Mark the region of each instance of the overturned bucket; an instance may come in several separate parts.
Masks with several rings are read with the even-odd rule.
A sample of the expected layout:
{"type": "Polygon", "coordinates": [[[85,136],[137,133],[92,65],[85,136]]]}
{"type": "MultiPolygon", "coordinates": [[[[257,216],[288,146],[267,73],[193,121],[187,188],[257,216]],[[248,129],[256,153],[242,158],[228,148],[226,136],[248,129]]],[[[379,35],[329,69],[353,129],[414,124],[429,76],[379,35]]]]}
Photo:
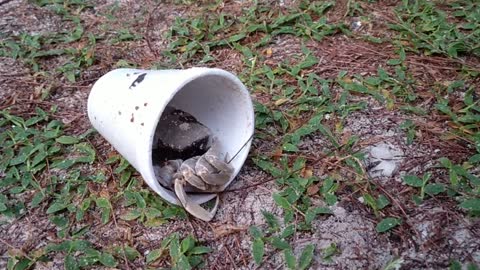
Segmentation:
{"type": "MultiPolygon", "coordinates": [[[[152,149],[157,129],[166,128],[158,124],[161,117],[167,107],[174,107],[193,116],[201,123],[209,128],[215,138],[222,142],[222,152],[229,153],[230,157],[237,154],[230,164],[234,167],[234,172],[226,185],[230,184],[240,170],[247,157],[251,144],[250,139],[254,131],[254,112],[252,103],[249,93],[246,88],[236,76],[224,70],[212,68],[191,68],[184,70],[154,70],[120,69],[114,70],[101,77],[93,86],[88,99],[88,116],[94,128],[138,171],[149,186],[165,200],[174,204],[180,204],[174,192],[163,187],[158,181],[153,168],[152,149]]],[[[214,198],[216,194],[196,194],[191,197],[198,204],[206,202],[214,198]]]]}

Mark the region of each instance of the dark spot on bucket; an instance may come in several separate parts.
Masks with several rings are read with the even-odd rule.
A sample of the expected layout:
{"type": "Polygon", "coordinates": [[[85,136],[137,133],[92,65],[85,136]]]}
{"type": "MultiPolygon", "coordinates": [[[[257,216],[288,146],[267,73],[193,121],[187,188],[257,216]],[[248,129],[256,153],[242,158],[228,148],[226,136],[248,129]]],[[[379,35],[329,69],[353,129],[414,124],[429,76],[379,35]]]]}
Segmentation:
{"type": "Polygon", "coordinates": [[[146,73],[143,73],[139,75],[132,83],[129,88],[130,89],[132,89],[132,87],[136,87],[137,85],[143,81],[146,75],[146,73]]]}
{"type": "Polygon", "coordinates": [[[138,110],[139,108],[139,106],[135,106],[135,110],[138,110]]]}
{"type": "Polygon", "coordinates": [[[121,111],[118,111],[118,114],[121,115],[121,111]]]}
{"type": "Polygon", "coordinates": [[[144,103],[145,108],[148,104],[149,103],[144,103]]]}
{"type": "Polygon", "coordinates": [[[94,116],[94,119],[97,120],[96,116],[94,116]]]}
{"type": "Polygon", "coordinates": [[[134,120],[134,115],[132,112],[130,122],[132,122],[133,124],[134,120]]]}
{"type": "Polygon", "coordinates": [[[128,73],[125,75],[128,77],[130,77],[130,74],[128,73]]]}
{"type": "Polygon", "coordinates": [[[144,126],[144,123],[141,123],[141,126],[144,126]]]}

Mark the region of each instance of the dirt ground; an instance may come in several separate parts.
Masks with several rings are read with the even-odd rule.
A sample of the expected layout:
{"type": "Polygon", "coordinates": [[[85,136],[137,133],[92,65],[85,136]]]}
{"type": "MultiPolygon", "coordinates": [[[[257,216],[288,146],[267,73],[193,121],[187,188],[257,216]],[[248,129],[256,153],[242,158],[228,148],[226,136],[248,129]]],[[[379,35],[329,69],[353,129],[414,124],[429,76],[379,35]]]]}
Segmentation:
{"type": "MultiPolygon", "coordinates": [[[[359,135],[361,148],[368,156],[366,167],[376,185],[392,195],[396,215],[400,215],[407,225],[395,229],[390,233],[378,234],[375,229],[378,219],[359,197],[348,189],[338,190],[339,202],[332,207],[333,215],[319,217],[313,222],[312,231],[297,233],[291,243],[297,256],[306,244],[315,243],[316,250],[311,269],[382,269],[395,258],[403,259],[402,269],[448,269],[452,260],[480,264],[480,219],[467,216],[458,209],[453,200],[446,196],[437,196],[418,206],[414,206],[410,199],[409,188],[402,183],[401,176],[407,173],[420,175],[433,165],[432,160],[445,156],[453,160],[462,160],[462,153],[470,151],[464,145],[435,139],[435,134],[441,134],[449,127],[441,120],[419,115],[416,120],[420,128],[413,144],[406,145],[405,132],[397,125],[408,117],[403,111],[386,109],[373,98],[354,95],[351,101],[367,103],[367,109],[350,113],[345,120],[344,136],[359,135]],[[340,251],[329,263],[321,258],[321,251],[334,242],[340,251]]],[[[115,1],[95,1],[95,6],[79,13],[88,32],[107,35],[124,27],[142,38],[127,43],[115,44],[100,42],[96,45],[95,64],[87,68],[75,83],[68,83],[64,78],[52,77],[44,81],[19,60],[4,57],[0,59],[0,110],[8,107],[11,112],[25,113],[37,106],[48,109],[53,103],[59,106],[54,116],[67,125],[67,130],[78,135],[91,127],[86,114],[87,98],[93,82],[112,68],[121,59],[134,63],[140,68],[149,68],[164,61],[158,53],[170,43],[161,36],[176,17],[187,16],[200,9],[197,5],[166,3],[151,13],[156,1],[115,1]],[[50,96],[45,100],[39,100],[37,90],[51,83],[50,96]],[[114,20],[107,20],[104,15],[115,2],[114,20]]],[[[200,241],[215,250],[206,257],[206,269],[283,269],[281,252],[267,248],[263,264],[258,266],[252,261],[251,250],[252,240],[247,230],[251,225],[265,226],[261,209],[282,216],[282,211],[271,198],[277,187],[273,177],[263,171],[249,158],[228,191],[221,195],[221,206],[213,222],[207,223],[193,219],[172,221],[156,228],[149,228],[139,223],[120,220],[103,225],[93,219],[93,227],[85,237],[97,246],[106,246],[125,242],[136,248],[143,256],[132,262],[118,264],[118,269],[141,269],[145,268],[144,258],[166,236],[173,232],[179,232],[183,235],[191,233],[200,241]]],[[[319,41],[307,41],[306,45],[320,61],[312,70],[326,78],[335,78],[340,70],[363,74],[370,74],[394,55],[391,47],[371,43],[343,35],[333,35],[319,41]]],[[[0,268],[5,269],[9,249],[16,248],[27,252],[56,241],[55,228],[41,206],[20,219],[8,220],[0,216],[3,221],[0,226],[0,268]]],[[[23,32],[32,34],[62,31],[72,24],[47,9],[26,0],[0,1],[0,39],[23,32]]],[[[424,88],[431,87],[441,76],[445,81],[455,77],[456,73],[450,69],[457,64],[452,61],[435,64],[444,58],[412,56],[410,66],[417,79],[424,82],[424,88]]],[[[268,64],[273,65],[301,53],[301,39],[282,34],[270,46],[272,54],[268,64]]],[[[387,35],[385,21],[396,1],[379,1],[368,6],[376,19],[371,26],[358,31],[368,31],[375,36],[387,35]]],[[[240,55],[229,48],[221,47],[212,52],[216,60],[205,65],[225,69],[235,73],[240,72],[240,55]]],[[[326,148],[326,138],[319,132],[305,137],[299,145],[300,150],[315,159],[326,148]]],[[[99,134],[90,139],[98,152],[99,158],[105,160],[113,149],[99,134]]],[[[277,141],[254,139],[250,155],[275,149],[277,141]]],[[[51,262],[38,262],[33,269],[63,269],[63,257],[58,253],[51,262]]],[[[312,169],[315,176],[321,178],[328,174],[332,164],[328,161],[315,163],[312,169]]],[[[343,14],[348,1],[337,1],[329,21],[352,20],[335,14],[343,14]]],[[[240,13],[251,1],[225,1],[224,10],[240,13]]],[[[319,196],[312,196],[313,205],[325,205],[319,196]]],[[[251,96],[259,102],[270,98],[256,93],[251,96]]],[[[480,69],[480,59],[468,59],[469,63],[480,69]]],[[[279,1],[276,5],[294,5],[296,1],[279,1]]],[[[115,209],[114,214],[120,216],[125,209],[115,209]]],[[[426,98],[425,107],[434,106],[426,98]]],[[[95,171],[99,165],[84,169],[95,171]]],[[[85,224],[74,224],[79,228],[85,224]]],[[[334,119],[329,123],[334,126],[334,119]]]]}

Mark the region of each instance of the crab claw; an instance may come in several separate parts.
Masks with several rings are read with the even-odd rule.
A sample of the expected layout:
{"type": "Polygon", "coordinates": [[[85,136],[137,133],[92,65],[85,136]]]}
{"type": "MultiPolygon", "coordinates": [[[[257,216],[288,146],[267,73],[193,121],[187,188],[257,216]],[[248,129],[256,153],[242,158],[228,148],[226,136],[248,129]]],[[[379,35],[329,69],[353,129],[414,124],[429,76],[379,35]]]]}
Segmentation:
{"type": "Polygon", "coordinates": [[[184,187],[186,181],[178,178],[174,180],[174,187],[175,193],[180,202],[187,212],[200,219],[208,222],[212,220],[218,208],[219,201],[219,197],[217,194],[215,205],[210,212],[191,200],[186,193],[184,187]]]}
{"type": "Polygon", "coordinates": [[[233,173],[234,169],[231,165],[225,162],[220,160],[216,157],[208,155],[200,157],[195,166],[195,170],[197,174],[202,180],[211,185],[222,186],[226,184],[230,179],[233,173]]]}
{"type": "Polygon", "coordinates": [[[195,165],[198,159],[198,157],[194,157],[187,160],[182,163],[180,167],[179,172],[173,177],[183,179],[188,183],[193,186],[201,190],[205,190],[207,189],[207,185],[206,184],[201,178],[196,175],[195,169],[195,165]]]}
{"type": "Polygon", "coordinates": [[[201,177],[206,183],[219,187],[224,186],[230,179],[234,171],[234,167],[227,162],[227,155],[222,159],[223,155],[220,148],[220,144],[218,142],[214,142],[212,146],[203,156],[200,156],[195,165],[195,170],[197,175],[201,177]]]}

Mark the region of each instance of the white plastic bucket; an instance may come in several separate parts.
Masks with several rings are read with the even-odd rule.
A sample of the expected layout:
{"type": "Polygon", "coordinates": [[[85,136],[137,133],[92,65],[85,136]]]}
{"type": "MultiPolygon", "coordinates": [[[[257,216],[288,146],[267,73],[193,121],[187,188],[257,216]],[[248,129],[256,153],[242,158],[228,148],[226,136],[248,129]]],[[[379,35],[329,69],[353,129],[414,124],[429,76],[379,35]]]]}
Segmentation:
{"type": "MultiPolygon", "coordinates": [[[[236,170],[227,185],[233,180],[240,170],[247,157],[250,148],[251,142],[246,143],[251,137],[254,131],[254,112],[251,98],[247,89],[236,76],[224,70],[212,68],[191,68],[184,70],[158,70],[116,69],[102,76],[93,86],[88,99],[88,116],[94,128],[138,171],[149,186],[165,200],[174,204],[180,204],[175,194],[158,183],[154,173],[152,161],[152,150],[153,138],[160,118],[166,106],[171,105],[192,115],[200,122],[212,130],[213,135],[222,143],[222,152],[227,153],[231,157],[242,149],[231,163],[236,170]]],[[[198,203],[203,203],[214,198],[214,194],[193,195],[191,199],[198,203]]]]}

